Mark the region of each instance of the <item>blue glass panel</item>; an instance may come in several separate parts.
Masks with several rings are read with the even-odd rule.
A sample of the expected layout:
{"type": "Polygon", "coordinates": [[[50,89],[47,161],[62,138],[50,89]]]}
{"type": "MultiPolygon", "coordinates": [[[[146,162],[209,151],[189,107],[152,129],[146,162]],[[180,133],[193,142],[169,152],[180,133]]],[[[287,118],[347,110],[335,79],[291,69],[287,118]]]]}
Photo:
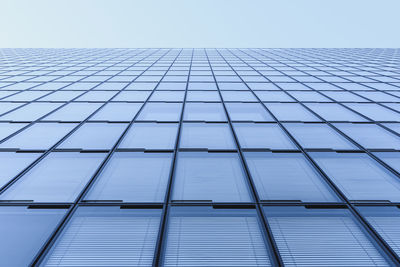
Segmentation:
{"type": "Polygon", "coordinates": [[[100,103],[70,103],[55,112],[45,117],[43,120],[48,121],[82,121],[84,120],[104,104],[100,103]]]}
{"type": "Polygon", "coordinates": [[[268,102],[294,102],[295,100],[283,91],[254,91],[254,92],[261,101],[268,102]]]}
{"type": "Polygon", "coordinates": [[[0,187],[4,186],[8,182],[17,175],[28,166],[42,154],[38,153],[26,153],[4,152],[0,152],[0,187]]]}
{"type": "Polygon", "coordinates": [[[218,153],[196,152],[179,152],[175,173],[172,199],[174,200],[226,202],[248,202],[252,199],[246,183],[246,177],[239,158],[237,154],[233,153],[218,153]]]}
{"type": "Polygon", "coordinates": [[[384,162],[399,173],[400,173],[400,153],[398,152],[375,152],[374,155],[375,155],[384,162]]]}
{"type": "Polygon", "coordinates": [[[369,100],[367,100],[357,95],[350,92],[336,91],[324,91],[323,94],[337,101],[346,102],[369,102],[369,100]]]}
{"type": "Polygon", "coordinates": [[[239,123],[235,123],[233,126],[236,134],[238,138],[240,144],[242,148],[255,148],[278,149],[296,149],[296,147],[291,141],[289,137],[280,128],[277,124],[265,124],[239,123]]]}
{"type": "Polygon", "coordinates": [[[233,121],[247,121],[262,122],[266,122],[275,121],[272,117],[262,105],[258,103],[225,103],[230,119],[233,121]]]}
{"type": "Polygon", "coordinates": [[[373,124],[338,124],[333,125],[364,147],[370,149],[400,149],[400,137],[393,134],[381,127],[377,125],[373,124]]]}
{"type": "Polygon", "coordinates": [[[27,128],[0,144],[0,148],[32,149],[40,149],[45,150],[53,146],[72,130],[78,124],[66,123],[36,123],[31,126],[27,128]]]}
{"type": "Polygon", "coordinates": [[[255,96],[250,92],[252,91],[221,91],[221,93],[222,97],[225,102],[228,101],[249,102],[258,102],[258,101],[255,96]]]}
{"type": "Polygon", "coordinates": [[[0,123],[0,140],[2,140],[12,134],[26,126],[28,124],[22,123],[0,123]]]}
{"type": "Polygon", "coordinates": [[[285,121],[321,121],[318,118],[299,104],[295,103],[266,103],[266,105],[271,112],[275,115],[278,120],[285,121]]]}
{"type": "Polygon", "coordinates": [[[36,255],[59,223],[66,212],[66,209],[32,209],[22,206],[2,206],[0,209],[0,234],[2,237],[0,243],[0,249],[1,265],[9,267],[30,266],[31,263],[36,255]]]}
{"type": "Polygon", "coordinates": [[[400,221],[400,209],[394,206],[388,207],[384,207],[381,206],[377,207],[358,207],[361,213],[374,228],[383,238],[398,255],[400,255],[400,233],[399,229],[400,221]]]}
{"type": "Polygon", "coordinates": [[[0,117],[0,120],[15,121],[34,121],[42,117],[62,105],[61,103],[30,103],[26,105],[8,113],[0,117]]]}
{"type": "Polygon", "coordinates": [[[47,255],[41,266],[151,266],[157,239],[161,210],[153,209],[121,209],[118,207],[79,207],[47,255]]]}
{"type": "Polygon", "coordinates": [[[225,113],[225,111],[221,103],[186,103],[185,106],[183,119],[187,121],[226,121],[227,119],[225,113]]]}
{"type": "Polygon", "coordinates": [[[170,168],[172,160],[172,153],[153,153],[131,152],[117,152],[112,157],[85,198],[87,200],[101,200],[105,201],[110,200],[114,201],[118,200],[126,202],[163,202],[167,186],[170,173],[170,168]]]}
{"type": "Polygon", "coordinates": [[[83,93],[84,92],[74,91],[58,91],[41,98],[40,101],[69,101],[75,98],[83,93]]]}
{"type": "Polygon", "coordinates": [[[162,264],[164,266],[193,266],[197,265],[206,266],[272,266],[268,249],[266,244],[262,227],[255,210],[221,209],[214,209],[210,207],[171,207],[167,233],[166,247],[162,264]]]}
{"type": "Polygon", "coordinates": [[[91,122],[92,120],[105,121],[131,121],[137,113],[142,105],[142,103],[108,103],[104,106],[90,118],[91,122]]]}
{"type": "Polygon", "coordinates": [[[18,201],[55,202],[73,202],[92,176],[97,168],[105,157],[104,153],[84,153],[68,152],[64,153],[56,152],[47,156],[25,174],[3,193],[0,196],[0,200],[18,201]]]}
{"type": "Polygon", "coordinates": [[[317,172],[300,153],[281,153],[259,152],[245,152],[245,158],[250,172],[261,200],[275,201],[284,200],[311,202],[339,202],[339,200],[317,172]]]}
{"type": "Polygon", "coordinates": [[[377,104],[369,103],[361,104],[363,103],[348,103],[350,104],[345,104],[345,105],[366,116],[374,120],[379,121],[400,121],[400,113],[396,112],[384,107],[377,104]]]}
{"type": "Polygon", "coordinates": [[[216,102],[221,101],[220,95],[219,95],[218,91],[188,91],[187,94],[186,101],[195,101],[212,102],[212,101],[216,102]]]}
{"type": "Polygon", "coordinates": [[[351,200],[389,201],[396,202],[400,201],[400,179],[392,174],[386,169],[367,155],[362,153],[352,153],[318,152],[316,153],[310,153],[312,157],[323,170],[347,197],[351,200]]]}
{"type": "Polygon", "coordinates": [[[127,133],[119,146],[121,148],[132,148],[155,149],[174,149],[175,145],[178,128],[178,123],[134,123],[127,133]]]}
{"type": "Polygon", "coordinates": [[[138,101],[143,102],[147,100],[151,93],[151,91],[121,91],[116,97],[111,100],[114,101],[138,101]]]}
{"type": "Polygon", "coordinates": [[[363,121],[367,121],[367,120],[359,115],[348,109],[338,104],[334,103],[306,103],[305,105],[308,107],[324,119],[328,121],[353,121],[358,122],[363,121]]]}
{"type": "Polygon", "coordinates": [[[391,266],[392,263],[387,259],[382,250],[378,248],[375,242],[346,209],[307,209],[303,207],[264,207],[265,213],[278,248],[285,266],[391,266]]]}
{"type": "Polygon", "coordinates": [[[165,101],[174,102],[172,101],[182,102],[184,98],[185,92],[183,91],[155,91],[151,96],[149,100],[150,101],[165,101]]]}
{"type": "MultiPolygon", "coordinates": [[[[19,107],[25,103],[15,103],[1,102],[0,105],[0,114],[3,114],[7,112],[11,111],[11,110],[16,108],[19,107]]],[[[0,120],[4,120],[1,118],[0,116],[0,120]]]]}
{"type": "Polygon", "coordinates": [[[303,91],[288,91],[288,93],[298,100],[301,101],[308,101],[327,102],[331,102],[331,100],[330,100],[321,94],[317,92],[303,91]]]}
{"type": "Polygon", "coordinates": [[[180,148],[196,148],[219,149],[236,149],[236,145],[234,141],[233,136],[229,124],[219,124],[211,123],[213,124],[201,123],[184,123],[182,126],[182,130],[180,142],[180,148]]]}
{"type": "Polygon", "coordinates": [[[347,150],[354,149],[358,148],[336,131],[328,125],[324,124],[317,124],[295,123],[285,123],[284,126],[290,133],[299,143],[303,148],[317,148],[322,149],[326,148],[331,149],[343,149],[347,150]]]}
{"type": "Polygon", "coordinates": [[[86,123],[81,126],[70,136],[58,146],[58,148],[65,149],[111,149],[124,131],[128,124],[106,123],[86,123]]]}
{"type": "Polygon", "coordinates": [[[138,116],[137,120],[144,121],[179,121],[181,113],[182,105],[182,103],[146,103],[141,111],[138,116]]]}

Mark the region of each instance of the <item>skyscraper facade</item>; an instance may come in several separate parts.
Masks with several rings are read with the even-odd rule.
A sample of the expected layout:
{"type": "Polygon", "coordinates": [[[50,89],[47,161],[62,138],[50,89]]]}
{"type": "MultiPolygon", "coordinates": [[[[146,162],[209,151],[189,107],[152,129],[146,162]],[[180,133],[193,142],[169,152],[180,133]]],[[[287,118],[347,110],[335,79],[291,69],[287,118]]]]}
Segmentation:
{"type": "Polygon", "coordinates": [[[0,266],[330,266],[400,266],[400,50],[394,49],[1,49],[0,56],[0,266]]]}

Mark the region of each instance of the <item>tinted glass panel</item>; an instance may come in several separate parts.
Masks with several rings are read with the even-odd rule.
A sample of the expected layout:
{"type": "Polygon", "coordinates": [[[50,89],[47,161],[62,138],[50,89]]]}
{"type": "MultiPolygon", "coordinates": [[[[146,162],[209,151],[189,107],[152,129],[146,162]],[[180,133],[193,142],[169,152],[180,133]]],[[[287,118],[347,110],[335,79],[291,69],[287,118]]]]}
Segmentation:
{"type": "Polygon", "coordinates": [[[240,144],[242,148],[256,148],[279,149],[296,149],[295,145],[291,142],[289,138],[280,128],[277,124],[262,124],[240,123],[234,124],[234,129],[237,136],[240,144]]]}
{"type": "Polygon", "coordinates": [[[266,103],[266,105],[271,112],[275,115],[278,120],[287,121],[320,121],[320,119],[319,119],[310,112],[305,109],[304,107],[299,104],[293,103],[266,103]]]}
{"type": "Polygon", "coordinates": [[[26,126],[28,124],[20,123],[0,123],[0,140],[4,139],[5,138],[19,130],[26,126]]]}
{"type": "Polygon", "coordinates": [[[131,152],[121,152],[115,154],[97,179],[95,184],[84,199],[89,200],[115,200],[127,202],[163,202],[166,189],[170,173],[170,169],[172,158],[172,153],[153,153],[131,152]]]}
{"type": "Polygon", "coordinates": [[[156,209],[151,210],[145,209],[121,209],[118,207],[79,207],[66,227],[61,234],[45,259],[41,266],[151,266],[157,237],[161,211],[156,209]]]}
{"type": "Polygon", "coordinates": [[[42,117],[62,105],[61,103],[30,103],[26,105],[15,110],[0,117],[0,120],[15,121],[34,121],[42,117]]]}
{"type": "Polygon", "coordinates": [[[184,115],[183,119],[189,121],[187,120],[194,121],[226,121],[226,116],[222,104],[218,103],[186,103],[185,106],[184,115]]]}
{"type": "Polygon", "coordinates": [[[107,121],[131,121],[137,113],[142,105],[142,103],[108,103],[100,110],[90,118],[90,120],[107,121]]]}
{"type": "Polygon", "coordinates": [[[53,113],[48,116],[46,116],[43,120],[66,121],[83,121],[95,111],[103,104],[100,103],[70,103],[53,113]]]}
{"type": "Polygon", "coordinates": [[[262,105],[257,103],[225,103],[230,119],[233,121],[252,121],[256,122],[275,121],[272,117],[262,105]]]}
{"type": "Polygon", "coordinates": [[[179,121],[181,113],[182,105],[181,103],[147,103],[143,108],[140,113],[137,119],[143,121],[179,121]]]}
{"type": "Polygon", "coordinates": [[[8,182],[17,175],[28,166],[42,154],[36,153],[26,153],[4,152],[0,152],[0,187],[4,186],[8,182]]]}
{"type": "Polygon", "coordinates": [[[236,145],[234,141],[230,127],[228,124],[219,124],[189,123],[184,123],[182,126],[182,130],[180,142],[180,148],[196,148],[219,149],[236,149],[236,145]]]}
{"type": "Polygon", "coordinates": [[[66,212],[66,209],[32,209],[22,206],[2,206],[0,209],[0,233],[2,237],[0,240],[0,250],[1,264],[4,266],[14,267],[23,266],[30,266],[31,263],[36,255],[59,223],[66,212]]]}
{"type": "Polygon", "coordinates": [[[54,145],[72,130],[77,124],[55,123],[36,123],[17,134],[4,142],[0,144],[0,148],[6,148],[29,149],[40,149],[44,150],[48,149],[54,145]]]}
{"type": "Polygon", "coordinates": [[[58,148],[67,149],[111,149],[127,126],[127,124],[107,123],[85,123],[80,127],[70,136],[58,146],[58,148]]]}
{"type": "Polygon", "coordinates": [[[284,200],[311,202],[337,202],[339,200],[317,172],[300,153],[285,153],[255,152],[246,152],[245,157],[252,177],[261,200],[275,201],[284,200]]]}
{"type": "Polygon", "coordinates": [[[174,186],[172,200],[198,200],[218,202],[247,202],[252,200],[246,183],[246,177],[240,161],[238,155],[234,153],[218,153],[196,152],[183,152],[178,155],[177,167],[175,171],[174,186]]]}
{"type": "Polygon", "coordinates": [[[377,152],[373,154],[375,155],[384,162],[399,173],[400,173],[400,153],[398,152],[377,152]]]}
{"type": "Polygon", "coordinates": [[[322,149],[327,148],[340,150],[341,149],[349,150],[350,149],[356,149],[358,148],[336,131],[328,125],[324,124],[316,124],[294,123],[288,123],[283,124],[290,133],[300,144],[304,148],[317,148],[322,149]]]}
{"type": "Polygon", "coordinates": [[[349,104],[346,104],[347,106],[364,115],[374,120],[379,121],[400,121],[400,113],[391,110],[382,106],[375,104],[368,104],[353,103],[349,104]]]}
{"type": "Polygon", "coordinates": [[[55,152],[47,156],[3,193],[0,195],[0,199],[3,200],[49,202],[70,202],[74,201],[83,188],[92,176],[99,165],[106,155],[99,153],[94,154],[70,152],[65,153],[55,152]]]}
{"type": "Polygon", "coordinates": [[[371,124],[335,124],[333,125],[342,131],[351,138],[366,148],[373,149],[400,149],[400,137],[393,134],[381,127],[377,125],[371,124]]]}
{"type": "Polygon", "coordinates": [[[333,181],[346,196],[351,200],[366,200],[389,201],[396,202],[400,201],[400,179],[392,174],[386,169],[367,155],[359,153],[343,153],[325,152],[323,153],[311,153],[312,157],[323,170],[333,181]]]}
{"type": "Polygon", "coordinates": [[[135,123],[128,131],[124,138],[119,146],[121,148],[133,148],[156,149],[173,149],[175,146],[178,127],[178,123],[135,123]]]}
{"type": "Polygon", "coordinates": [[[166,248],[162,266],[193,266],[197,265],[206,266],[271,266],[269,254],[264,238],[264,234],[255,210],[215,209],[208,207],[174,207],[171,209],[167,233],[166,248]]]}
{"type": "Polygon", "coordinates": [[[376,247],[374,242],[351,215],[348,210],[342,209],[307,209],[303,207],[264,207],[265,213],[283,261],[286,266],[390,266],[391,264],[385,257],[380,249],[376,247]]]}
{"type": "Polygon", "coordinates": [[[366,119],[362,117],[350,110],[338,104],[332,103],[324,103],[326,104],[318,103],[306,103],[308,104],[304,104],[311,109],[316,113],[322,117],[324,119],[328,121],[356,121],[354,122],[362,121],[366,121],[366,119]]]}
{"type": "Polygon", "coordinates": [[[361,213],[374,228],[383,238],[398,255],[400,255],[400,233],[399,229],[400,221],[400,209],[397,207],[361,207],[357,208],[361,211],[361,213]]]}

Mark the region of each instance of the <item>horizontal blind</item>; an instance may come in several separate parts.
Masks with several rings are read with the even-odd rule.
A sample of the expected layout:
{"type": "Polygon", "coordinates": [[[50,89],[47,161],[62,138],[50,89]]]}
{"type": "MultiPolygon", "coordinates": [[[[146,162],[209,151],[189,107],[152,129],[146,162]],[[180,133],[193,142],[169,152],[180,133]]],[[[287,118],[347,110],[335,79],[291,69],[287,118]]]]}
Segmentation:
{"type": "Polygon", "coordinates": [[[159,217],[80,217],[75,219],[69,224],[51,252],[48,258],[43,265],[46,266],[151,266],[154,252],[155,244],[158,232],[159,221],[159,217]]]}
{"type": "Polygon", "coordinates": [[[390,266],[372,243],[351,218],[347,217],[271,217],[268,220],[280,253],[285,266],[390,266]]]}
{"type": "Polygon", "coordinates": [[[270,266],[271,264],[258,221],[256,217],[172,217],[169,223],[166,249],[165,253],[164,266],[266,266],[270,266]]]}

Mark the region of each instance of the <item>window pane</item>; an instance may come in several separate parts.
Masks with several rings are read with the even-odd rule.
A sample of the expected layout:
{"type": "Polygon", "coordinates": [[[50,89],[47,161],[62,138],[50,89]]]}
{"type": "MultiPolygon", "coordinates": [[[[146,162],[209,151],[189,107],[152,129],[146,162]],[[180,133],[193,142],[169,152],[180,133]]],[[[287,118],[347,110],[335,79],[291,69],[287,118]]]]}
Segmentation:
{"type": "Polygon", "coordinates": [[[85,123],[79,128],[70,136],[58,146],[58,148],[65,149],[111,149],[117,141],[127,126],[127,124],[111,123],[85,123]]]}
{"type": "MultiPolygon", "coordinates": [[[[3,114],[24,104],[25,103],[9,103],[1,102],[0,105],[0,114],[3,114]]],[[[4,120],[1,116],[0,119],[0,120],[4,120]]]]}
{"type": "Polygon", "coordinates": [[[127,202],[163,202],[169,177],[172,158],[172,153],[153,153],[131,152],[116,152],[97,179],[95,184],[84,199],[89,200],[115,200],[127,202]]]}
{"type": "Polygon", "coordinates": [[[255,148],[278,149],[296,149],[295,145],[291,141],[289,137],[281,130],[277,124],[263,124],[241,123],[236,123],[233,125],[236,134],[238,138],[240,144],[242,148],[255,148]]]}
{"type": "Polygon", "coordinates": [[[384,162],[399,173],[400,173],[400,153],[398,152],[377,152],[373,154],[375,155],[384,162]]]}
{"type": "Polygon", "coordinates": [[[42,120],[50,121],[48,120],[55,121],[82,121],[84,120],[94,112],[102,105],[104,104],[101,103],[70,103],[53,113],[48,116],[47,116],[42,120]]]}
{"type": "Polygon", "coordinates": [[[393,207],[358,207],[361,213],[374,228],[383,238],[398,255],[400,255],[400,233],[399,229],[400,221],[400,209],[397,207],[391,206],[393,207]]]}
{"type": "Polygon", "coordinates": [[[144,121],[179,121],[180,119],[181,111],[182,107],[182,103],[146,103],[139,115],[137,119],[137,120],[144,121]]]}
{"type": "Polygon", "coordinates": [[[42,154],[38,153],[26,153],[4,152],[0,152],[0,187],[4,186],[8,182],[17,175],[28,166],[42,154]]]}
{"type": "Polygon", "coordinates": [[[301,153],[296,153],[245,152],[245,156],[250,172],[255,184],[261,200],[275,201],[284,200],[311,202],[338,202],[340,201],[318,173],[307,161],[301,153]]]}
{"type": "Polygon", "coordinates": [[[246,181],[246,177],[239,158],[237,154],[233,153],[218,153],[196,152],[181,152],[178,156],[177,166],[175,172],[173,196],[173,200],[198,200],[220,202],[249,202],[251,199],[246,181]]]}
{"type": "Polygon", "coordinates": [[[66,213],[66,209],[32,209],[22,206],[0,206],[0,233],[2,238],[0,240],[0,254],[2,266],[29,266],[34,259],[34,258],[56,227],[66,213]]]}
{"type": "Polygon", "coordinates": [[[174,149],[176,141],[176,137],[179,124],[175,123],[134,123],[127,133],[119,146],[121,148],[132,148],[155,149],[174,149]]]}
{"type": "Polygon", "coordinates": [[[324,94],[338,102],[369,102],[369,101],[361,97],[350,92],[334,91],[324,91],[323,94],[324,94]]]}
{"type": "Polygon", "coordinates": [[[3,193],[0,196],[1,200],[29,201],[42,202],[73,202],[92,176],[104,158],[106,154],[98,153],[86,153],[68,152],[64,153],[56,152],[47,156],[3,193]]]}
{"type": "Polygon", "coordinates": [[[301,91],[288,91],[288,93],[300,101],[307,101],[326,102],[331,102],[331,100],[330,100],[321,94],[317,92],[301,91]]]}
{"type": "Polygon", "coordinates": [[[345,104],[345,105],[366,116],[376,121],[400,121],[400,113],[391,110],[379,105],[371,103],[366,104],[360,103],[352,103],[348,104],[345,104]]]}
{"type": "Polygon", "coordinates": [[[34,121],[54,110],[62,105],[61,103],[30,103],[26,105],[15,110],[0,117],[0,120],[15,121],[34,121]]]}
{"type": "Polygon", "coordinates": [[[0,123],[0,140],[2,140],[12,134],[26,126],[28,124],[22,123],[0,123]]]}
{"type": "Polygon", "coordinates": [[[268,102],[276,102],[274,101],[281,102],[294,102],[294,99],[287,94],[283,91],[254,91],[254,92],[261,101],[268,102]]]}
{"type": "Polygon", "coordinates": [[[250,102],[258,102],[258,101],[255,96],[250,92],[252,91],[221,91],[221,94],[224,101],[231,101],[250,102]]]}
{"type": "Polygon", "coordinates": [[[226,117],[225,112],[221,103],[187,103],[185,104],[184,115],[184,120],[188,121],[227,121],[226,117]]]}
{"type": "Polygon", "coordinates": [[[152,262],[157,238],[160,219],[161,211],[156,209],[121,209],[118,207],[79,207],[58,238],[47,256],[41,266],[151,266],[152,262]]]}
{"type": "Polygon", "coordinates": [[[380,249],[376,246],[374,241],[352,216],[348,210],[344,209],[307,209],[303,207],[264,207],[265,213],[283,261],[286,266],[390,266],[391,264],[380,249]]]}
{"type": "Polygon", "coordinates": [[[73,129],[78,124],[56,123],[36,123],[31,126],[27,128],[4,142],[0,144],[0,148],[32,149],[39,149],[46,150],[53,146],[73,129]]]}
{"type": "Polygon", "coordinates": [[[338,150],[343,149],[343,150],[358,149],[355,145],[351,144],[348,140],[332,128],[325,124],[316,124],[294,123],[285,123],[284,126],[290,133],[300,144],[304,148],[314,148],[323,149],[325,148],[338,150]]]}
{"type": "Polygon", "coordinates": [[[357,122],[362,121],[367,121],[366,119],[346,108],[338,104],[332,103],[306,103],[305,105],[311,109],[316,113],[322,117],[324,119],[328,121],[353,121],[357,122]]]}
{"type": "Polygon", "coordinates": [[[84,92],[76,91],[57,91],[40,99],[40,101],[69,101],[78,96],[82,94],[84,92]]]}
{"type": "Polygon", "coordinates": [[[231,120],[234,121],[245,121],[264,122],[275,121],[272,117],[262,105],[258,103],[225,103],[226,107],[231,120]]]}
{"type": "Polygon", "coordinates": [[[150,98],[149,101],[179,101],[179,102],[183,101],[185,92],[183,91],[155,91],[150,98]]]}
{"type": "Polygon", "coordinates": [[[330,178],[349,199],[356,201],[360,200],[377,201],[389,201],[396,202],[400,201],[400,180],[386,169],[367,155],[362,153],[346,153],[322,152],[320,153],[310,153],[313,158],[317,163],[330,178]]]}
{"type": "Polygon", "coordinates": [[[109,91],[89,91],[76,99],[76,101],[107,101],[113,97],[116,93],[117,92],[109,91]]]}
{"type": "Polygon", "coordinates": [[[144,102],[149,96],[151,92],[152,91],[121,91],[114,99],[113,97],[113,101],[137,101],[144,102]]]}
{"type": "Polygon", "coordinates": [[[95,114],[89,119],[92,121],[131,121],[137,113],[142,105],[142,103],[108,103],[103,107],[95,114]]]}
{"type": "Polygon", "coordinates": [[[169,266],[272,266],[270,259],[268,248],[265,242],[264,234],[260,227],[262,227],[255,210],[219,209],[217,210],[210,207],[172,207],[171,209],[167,232],[166,247],[162,265],[169,266]]]}
{"type": "Polygon", "coordinates": [[[186,101],[203,101],[205,102],[218,101],[216,102],[221,101],[218,91],[188,91],[187,94],[186,101]]]}
{"type": "Polygon", "coordinates": [[[319,119],[299,104],[295,103],[266,103],[266,105],[271,112],[275,115],[278,120],[285,121],[320,121],[320,119],[319,119]]]}
{"type": "Polygon", "coordinates": [[[180,148],[196,148],[219,149],[236,149],[236,145],[233,139],[233,136],[229,124],[223,124],[191,123],[184,123],[182,126],[182,132],[180,142],[180,148]]]}
{"type": "Polygon", "coordinates": [[[400,138],[381,127],[377,125],[373,124],[334,124],[335,128],[336,127],[358,143],[366,148],[371,149],[400,149],[400,138]]]}

